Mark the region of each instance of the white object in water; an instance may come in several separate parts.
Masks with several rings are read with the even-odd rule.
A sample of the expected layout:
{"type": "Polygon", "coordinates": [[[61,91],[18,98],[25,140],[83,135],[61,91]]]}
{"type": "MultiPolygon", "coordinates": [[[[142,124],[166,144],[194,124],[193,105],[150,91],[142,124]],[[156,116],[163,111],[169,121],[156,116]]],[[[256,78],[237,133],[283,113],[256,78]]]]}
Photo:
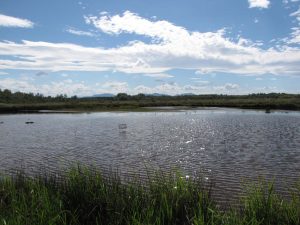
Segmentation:
{"type": "Polygon", "coordinates": [[[127,124],[119,124],[119,129],[126,129],[127,128],[127,124]]]}

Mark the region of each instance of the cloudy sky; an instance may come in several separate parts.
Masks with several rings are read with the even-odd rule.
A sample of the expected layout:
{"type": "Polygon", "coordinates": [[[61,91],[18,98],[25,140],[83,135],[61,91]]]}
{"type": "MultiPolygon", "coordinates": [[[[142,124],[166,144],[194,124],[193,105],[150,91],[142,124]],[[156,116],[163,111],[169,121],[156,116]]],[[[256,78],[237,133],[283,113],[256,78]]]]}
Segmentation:
{"type": "Polygon", "coordinates": [[[14,91],[41,93],[48,95],[64,94],[84,96],[93,94],[126,92],[130,94],[145,93],[155,93],[174,94],[187,93],[206,94],[211,93],[236,94],[280,92],[300,93],[300,0],[186,0],[153,0],[149,1],[133,0],[116,1],[110,0],[81,0],[53,0],[49,1],[33,0],[1,0],[0,5],[0,89],[10,89],[14,91]]]}

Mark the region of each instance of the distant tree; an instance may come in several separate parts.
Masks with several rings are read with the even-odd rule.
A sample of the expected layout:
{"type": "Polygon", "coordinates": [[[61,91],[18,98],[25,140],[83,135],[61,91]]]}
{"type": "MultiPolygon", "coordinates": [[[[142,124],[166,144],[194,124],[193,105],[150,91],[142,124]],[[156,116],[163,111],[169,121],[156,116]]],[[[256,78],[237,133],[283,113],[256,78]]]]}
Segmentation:
{"type": "Polygon", "coordinates": [[[73,100],[77,100],[78,99],[77,95],[73,95],[75,96],[71,96],[72,101],[73,100]]]}
{"type": "Polygon", "coordinates": [[[124,93],[118,93],[116,97],[118,101],[119,100],[122,101],[128,100],[130,96],[128,94],[124,93]]]}
{"type": "Polygon", "coordinates": [[[146,97],[146,95],[142,93],[140,93],[135,96],[137,100],[144,100],[146,97]]]}
{"type": "Polygon", "coordinates": [[[2,97],[5,102],[9,102],[12,98],[12,92],[10,90],[6,89],[2,92],[2,97]]]}

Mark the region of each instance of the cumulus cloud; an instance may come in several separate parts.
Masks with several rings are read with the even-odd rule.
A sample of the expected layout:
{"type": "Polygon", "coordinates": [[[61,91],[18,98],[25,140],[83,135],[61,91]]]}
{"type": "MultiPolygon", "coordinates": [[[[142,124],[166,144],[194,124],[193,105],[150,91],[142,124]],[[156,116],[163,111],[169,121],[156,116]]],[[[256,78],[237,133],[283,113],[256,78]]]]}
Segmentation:
{"type": "Polygon", "coordinates": [[[156,78],[172,78],[175,76],[165,73],[155,73],[157,74],[153,73],[155,74],[144,74],[144,76],[156,78]]]}
{"type": "Polygon", "coordinates": [[[0,55],[13,56],[15,59],[0,59],[0,69],[21,69],[59,71],[119,71],[127,73],[158,74],[164,74],[171,69],[180,69],[195,70],[202,74],[218,72],[235,74],[258,75],[267,73],[285,75],[300,75],[300,48],[284,46],[276,48],[263,49],[260,44],[241,38],[234,40],[227,37],[225,28],[212,32],[203,32],[191,31],[164,20],[153,21],[142,17],[134,13],[127,11],[122,14],[111,16],[107,13],[96,16],[89,16],[85,17],[86,22],[94,26],[101,31],[114,36],[129,33],[150,37],[150,43],[134,40],[124,45],[112,48],[94,47],[88,47],[67,43],[34,42],[25,40],[20,43],[10,42],[0,42],[0,55]]]}
{"type": "Polygon", "coordinates": [[[29,79],[20,79],[6,78],[0,80],[0,89],[8,89],[14,92],[19,91],[27,93],[41,93],[47,96],[50,95],[50,96],[54,96],[60,94],[67,94],[68,96],[79,95],[83,96],[87,95],[91,95],[92,91],[88,86],[81,82],[74,82],[71,80],[66,80],[54,82],[51,82],[47,84],[39,84],[33,83],[33,81],[29,79]]]}
{"type": "Polygon", "coordinates": [[[69,28],[65,30],[68,31],[66,32],[79,36],[85,36],[94,37],[95,35],[94,33],[87,31],[83,31],[72,28],[69,28]]]}
{"type": "Polygon", "coordinates": [[[181,86],[176,83],[165,83],[153,87],[149,87],[142,85],[138,86],[134,89],[134,93],[144,93],[148,94],[153,93],[158,93],[172,95],[176,95],[184,93],[205,94],[221,93],[226,94],[238,93],[240,86],[236,84],[228,83],[219,86],[203,85],[185,85],[181,86]]]}
{"type": "Polygon", "coordinates": [[[129,11],[125,11],[123,15],[118,15],[112,16],[106,15],[99,17],[99,18],[95,16],[85,17],[85,19],[88,24],[93,24],[97,28],[106,33],[111,34],[120,34],[124,32],[127,33],[135,33],[135,34],[148,36],[158,40],[170,41],[173,40],[178,41],[178,37],[185,37],[189,36],[189,32],[182,27],[176,26],[171,23],[167,21],[151,21],[147,19],[141,17],[129,11]]]}
{"type": "Polygon", "coordinates": [[[249,6],[249,8],[268,8],[270,4],[270,1],[268,0],[248,0],[249,6]]]}
{"type": "Polygon", "coordinates": [[[114,93],[118,93],[125,92],[125,93],[129,92],[128,83],[126,82],[113,81],[110,81],[106,82],[102,84],[99,84],[98,82],[98,86],[99,86],[106,92],[114,93]]]}
{"type": "Polygon", "coordinates": [[[33,92],[37,93],[38,91],[34,85],[32,85],[29,81],[23,80],[19,80],[10,78],[0,79],[0,89],[8,89],[14,92],[18,91],[29,92],[33,92]]]}
{"type": "Polygon", "coordinates": [[[239,84],[227,83],[225,85],[219,86],[214,87],[215,90],[223,91],[227,92],[225,91],[229,91],[237,89],[241,86],[237,85],[239,84]]]}
{"type": "Polygon", "coordinates": [[[251,90],[244,87],[243,88],[234,83],[227,83],[220,85],[213,85],[209,83],[205,84],[200,84],[180,85],[175,82],[164,83],[153,86],[140,85],[130,88],[127,82],[117,81],[108,81],[103,83],[87,84],[81,81],[75,81],[71,79],[65,79],[60,81],[50,82],[46,84],[37,83],[34,79],[25,79],[4,78],[0,79],[0,89],[9,89],[14,92],[19,91],[26,92],[41,93],[47,96],[49,95],[54,96],[61,94],[66,94],[69,96],[77,95],[78,96],[90,96],[95,94],[108,93],[116,94],[122,92],[134,95],[134,94],[143,93],[147,94],[156,93],[171,95],[176,95],[184,93],[205,94],[245,94],[253,92],[265,93],[278,91],[283,92],[285,90],[280,90],[273,86],[260,87],[258,86],[251,90]]]}
{"type": "Polygon", "coordinates": [[[6,27],[13,27],[28,28],[32,28],[34,25],[34,23],[29,20],[25,19],[18,18],[1,14],[0,15],[0,28],[1,26],[6,27]]]}

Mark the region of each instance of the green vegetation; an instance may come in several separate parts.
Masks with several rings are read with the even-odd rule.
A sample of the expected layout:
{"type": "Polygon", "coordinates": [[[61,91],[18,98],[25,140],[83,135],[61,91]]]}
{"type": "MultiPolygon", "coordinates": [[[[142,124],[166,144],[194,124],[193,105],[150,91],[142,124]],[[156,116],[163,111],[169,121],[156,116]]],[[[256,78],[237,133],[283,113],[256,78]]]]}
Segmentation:
{"type": "Polygon", "coordinates": [[[230,225],[249,224],[253,225],[300,224],[300,186],[291,195],[291,200],[285,200],[275,193],[272,183],[261,183],[257,185],[249,186],[248,194],[242,200],[241,208],[230,208],[224,211],[218,208],[211,197],[210,189],[205,188],[201,179],[187,179],[178,173],[174,176],[160,173],[149,176],[147,181],[142,182],[138,179],[126,182],[121,182],[120,178],[115,174],[104,176],[95,170],[79,167],[70,170],[67,174],[59,176],[47,175],[30,178],[21,173],[13,177],[5,177],[0,180],[0,224],[7,225],[29,225],[64,224],[69,225],[76,224],[127,224],[131,225],[140,224],[193,224],[197,225],[212,224],[223,224],[230,225]]]}
{"type": "Polygon", "coordinates": [[[75,96],[71,97],[67,97],[66,95],[59,95],[55,97],[47,96],[47,97],[40,94],[35,95],[31,93],[28,94],[19,92],[13,93],[8,90],[0,90],[0,112],[4,113],[26,111],[49,110],[85,111],[103,111],[126,110],[131,110],[144,111],[146,107],[173,106],[198,107],[230,107],[254,109],[277,109],[300,110],[300,95],[279,93],[240,95],[192,95],[170,96],[157,96],[140,94],[131,96],[124,93],[120,93],[113,97],[91,97],[79,98],[75,96]]]}

